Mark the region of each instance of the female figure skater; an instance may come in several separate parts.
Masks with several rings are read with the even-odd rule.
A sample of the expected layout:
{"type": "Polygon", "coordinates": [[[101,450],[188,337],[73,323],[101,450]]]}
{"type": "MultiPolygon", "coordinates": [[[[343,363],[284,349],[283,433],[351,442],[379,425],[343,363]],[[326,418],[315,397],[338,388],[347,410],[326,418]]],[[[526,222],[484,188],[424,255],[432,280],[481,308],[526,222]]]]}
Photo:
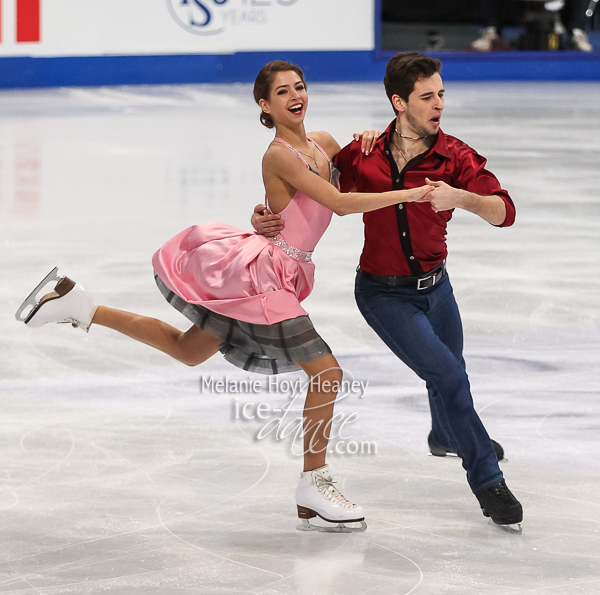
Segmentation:
{"type": "Polygon", "coordinates": [[[340,193],[337,188],[336,171],[331,160],[341,148],[327,132],[306,134],[304,124],[308,100],[303,71],[297,66],[278,60],[265,65],[255,79],[254,96],[262,111],[260,121],[269,128],[275,128],[276,136],[263,157],[263,176],[269,210],[286,215],[286,229],[273,239],[214,222],[191,226],[164,244],[153,257],[157,285],[167,301],[193,322],[193,326],[184,333],[162,321],[96,304],[82,286],[52,271],[36,288],[17,312],[17,318],[33,329],[50,322],[68,322],[87,331],[92,323],[108,327],[160,350],[190,366],[198,365],[220,350],[232,364],[249,371],[271,374],[303,369],[310,378],[304,413],[304,468],[296,493],[298,514],[304,523],[298,528],[315,529],[306,519],[317,516],[337,524],[336,531],[365,530],[363,508],[347,500],[333,484],[325,459],[337,387],[343,374],[325,341],[318,335],[301,303],[313,288],[314,270],[311,253],[330,222],[332,211],[339,215],[369,211],[402,202],[420,200],[431,190],[431,186],[378,194],[340,193]],[[50,282],[58,281],[53,291],[37,301],[36,294],[50,282]],[[342,524],[362,522],[356,530],[342,524]]]}

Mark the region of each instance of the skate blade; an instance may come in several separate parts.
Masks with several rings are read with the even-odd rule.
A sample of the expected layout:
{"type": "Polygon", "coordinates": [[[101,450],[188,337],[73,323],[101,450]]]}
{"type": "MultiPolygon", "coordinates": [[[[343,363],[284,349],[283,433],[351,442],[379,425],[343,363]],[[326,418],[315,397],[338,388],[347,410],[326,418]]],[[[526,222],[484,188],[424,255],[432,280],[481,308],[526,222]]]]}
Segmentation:
{"type": "Polygon", "coordinates": [[[58,267],[55,267],[36,287],[24,301],[15,314],[16,321],[25,322],[30,318],[33,311],[37,306],[38,302],[36,299],[38,293],[48,284],[52,282],[58,282],[63,278],[58,273],[58,267]],[[27,307],[31,307],[30,309],[26,311],[27,307]]]}
{"type": "Polygon", "coordinates": [[[348,527],[345,522],[340,522],[335,525],[325,526],[312,524],[306,519],[302,519],[302,523],[296,527],[297,530],[302,531],[307,531],[329,533],[359,533],[363,532],[367,529],[367,525],[365,521],[355,521],[360,523],[359,527],[348,527]]]}
{"type": "Polygon", "coordinates": [[[496,524],[490,519],[488,522],[489,525],[505,533],[516,535],[522,535],[522,527],[521,523],[507,524],[496,524]]]}

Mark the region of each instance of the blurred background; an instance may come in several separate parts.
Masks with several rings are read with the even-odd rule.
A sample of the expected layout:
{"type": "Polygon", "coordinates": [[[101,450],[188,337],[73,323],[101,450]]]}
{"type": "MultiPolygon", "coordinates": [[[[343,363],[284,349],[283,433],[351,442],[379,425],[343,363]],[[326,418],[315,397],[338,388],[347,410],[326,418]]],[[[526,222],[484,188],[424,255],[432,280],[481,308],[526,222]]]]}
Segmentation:
{"type": "Polygon", "coordinates": [[[591,52],[600,41],[600,11],[596,11],[596,2],[588,0],[425,0],[419,2],[401,0],[382,0],[382,13],[381,46],[383,50],[413,49],[424,51],[490,51],[529,50],[545,51],[570,50],[591,52]]]}
{"type": "Polygon", "coordinates": [[[437,53],[444,59],[446,80],[599,80],[600,72],[600,14],[595,0],[327,0],[156,0],[106,0],[101,3],[84,3],[71,0],[3,0],[0,4],[0,88],[87,85],[228,82],[251,82],[259,67],[270,59],[282,58],[301,63],[311,81],[381,81],[387,59],[396,51],[413,50],[437,53]]]}

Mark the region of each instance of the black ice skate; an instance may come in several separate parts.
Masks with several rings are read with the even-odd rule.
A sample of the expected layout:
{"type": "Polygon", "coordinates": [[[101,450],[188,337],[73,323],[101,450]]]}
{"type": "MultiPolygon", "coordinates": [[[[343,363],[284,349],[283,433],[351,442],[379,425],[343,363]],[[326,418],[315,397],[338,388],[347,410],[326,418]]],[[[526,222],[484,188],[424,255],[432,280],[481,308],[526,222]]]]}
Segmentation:
{"type": "Polygon", "coordinates": [[[484,516],[489,517],[495,526],[507,532],[520,535],[522,531],[521,523],[523,518],[523,510],[521,505],[508,488],[504,480],[498,484],[491,487],[476,496],[480,504],[484,516]]]}
{"type": "MultiPolygon", "coordinates": [[[[448,448],[441,445],[436,441],[432,437],[431,431],[428,437],[428,445],[430,450],[430,454],[434,456],[438,456],[442,457],[446,456],[457,457],[457,453],[448,448]]],[[[501,445],[492,439],[491,441],[495,451],[498,461],[507,461],[504,458],[504,451],[501,445]]]]}

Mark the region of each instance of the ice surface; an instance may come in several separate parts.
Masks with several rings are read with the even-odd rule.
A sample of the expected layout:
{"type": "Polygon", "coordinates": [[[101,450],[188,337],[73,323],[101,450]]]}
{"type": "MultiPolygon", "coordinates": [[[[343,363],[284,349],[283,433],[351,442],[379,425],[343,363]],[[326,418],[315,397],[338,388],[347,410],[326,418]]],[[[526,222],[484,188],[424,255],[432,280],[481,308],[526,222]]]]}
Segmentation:
{"type": "MultiPolygon", "coordinates": [[[[514,198],[518,209],[516,226],[497,230],[468,213],[456,213],[449,229],[449,270],[465,323],[467,363],[477,407],[491,435],[504,445],[509,462],[501,464],[509,485],[525,506],[524,534],[518,538],[489,528],[467,486],[459,460],[427,457],[428,409],[423,383],[392,356],[364,322],[353,303],[352,284],[363,235],[359,215],[335,219],[316,251],[317,283],[313,294],[304,304],[350,377],[369,383],[363,396],[353,393],[339,403],[337,412],[358,416],[337,442],[342,450],[365,444],[377,453],[331,454],[330,463],[343,491],[366,509],[369,528],[364,534],[331,535],[296,532],[294,490],[301,464],[292,439],[255,438],[268,421],[242,419],[241,406],[250,414],[260,402],[278,410],[290,400],[283,387],[233,368],[217,356],[198,368],[189,368],[101,327],[87,334],[63,325],[31,331],[14,321],[13,314],[33,286],[56,265],[88,288],[100,302],[154,316],[186,329],[186,321],[165,303],[153,283],[150,258],[163,241],[192,223],[218,219],[247,229],[254,204],[263,200],[260,161],[272,134],[261,127],[249,86],[134,87],[0,92],[0,242],[2,269],[0,333],[1,371],[0,594],[161,594],[235,593],[487,595],[589,595],[600,592],[600,302],[598,256],[600,245],[600,109],[598,84],[448,84],[443,128],[477,148],[514,198]],[[238,386],[261,380],[257,389],[239,393],[202,390],[203,383],[226,378],[238,386]]],[[[328,129],[343,145],[356,130],[386,127],[392,115],[381,85],[311,85],[308,129],[328,129]]],[[[302,381],[298,373],[278,379],[302,381]]]]}

